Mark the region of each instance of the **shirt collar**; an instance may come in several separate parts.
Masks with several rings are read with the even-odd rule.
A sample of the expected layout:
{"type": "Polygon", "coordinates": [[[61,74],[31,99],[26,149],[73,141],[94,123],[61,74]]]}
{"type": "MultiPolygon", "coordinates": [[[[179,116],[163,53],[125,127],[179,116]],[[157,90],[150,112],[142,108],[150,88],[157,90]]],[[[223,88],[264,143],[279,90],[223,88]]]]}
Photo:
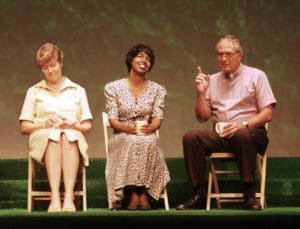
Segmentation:
{"type": "Polygon", "coordinates": [[[231,80],[235,78],[241,74],[239,73],[241,73],[244,66],[242,63],[241,63],[239,67],[238,67],[236,71],[229,74],[223,72],[224,77],[227,79],[231,80]]]}
{"type": "MultiPolygon", "coordinates": [[[[66,77],[63,85],[61,89],[62,90],[69,87],[72,88],[72,87],[75,88],[76,86],[76,84],[72,82],[69,78],[66,77]]],[[[50,89],[47,85],[45,80],[43,80],[39,82],[34,86],[37,87],[46,89],[50,89]]]]}

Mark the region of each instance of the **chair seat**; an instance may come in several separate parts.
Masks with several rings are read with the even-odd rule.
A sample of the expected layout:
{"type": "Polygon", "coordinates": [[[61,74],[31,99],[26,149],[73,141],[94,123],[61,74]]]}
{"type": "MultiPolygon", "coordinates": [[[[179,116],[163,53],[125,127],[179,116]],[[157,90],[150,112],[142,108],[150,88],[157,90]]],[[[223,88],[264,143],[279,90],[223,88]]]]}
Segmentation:
{"type": "MultiPolygon", "coordinates": [[[[221,203],[236,202],[240,202],[244,201],[244,197],[243,193],[239,192],[220,192],[219,184],[217,175],[235,174],[239,174],[239,170],[230,168],[228,169],[216,169],[217,161],[221,161],[221,163],[235,162],[235,155],[230,152],[215,152],[208,157],[209,161],[208,187],[207,192],[207,201],[206,210],[210,210],[211,204],[211,199],[216,199],[217,208],[222,208],[221,203]]],[[[263,155],[257,154],[256,164],[259,183],[259,191],[255,193],[256,198],[259,199],[262,208],[266,208],[265,190],[266,170],[267,156],[267,152],[263,155]]]]}
{"type": "MultiPolygon", "coordinates": [[[[44,177],[46,174],[45,169],[46,171],[45,165],[38,165],[34,159],[29,156],[28,159],[28,183],[27,206],[27,211],[31,213],[34,209],[35,201],[49,201],[50,199],[51,193],[49,189],[48,182],[47,178],[42,180],[48,183],[42,186],[44,187],[38,187],[38,182],[37,173],[43,173],[44,177]]],[[[74,194],[75,200],[78,209],[80,205],[79,203],[81,200],[82,210],[87,212],[87,208],[86,185],[86,167],[81,162],[75,189],[74,194]]],[[[63,199],[64,194],[61,190],[61,198],[63,199]]]]}

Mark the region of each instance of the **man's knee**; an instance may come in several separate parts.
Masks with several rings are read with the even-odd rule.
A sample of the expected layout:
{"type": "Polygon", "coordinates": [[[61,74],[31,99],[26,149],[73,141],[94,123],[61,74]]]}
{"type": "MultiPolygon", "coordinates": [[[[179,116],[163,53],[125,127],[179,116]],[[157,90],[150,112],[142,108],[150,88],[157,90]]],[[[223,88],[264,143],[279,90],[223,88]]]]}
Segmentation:
{"type": "Polygon", "coordinates": [[[233,137],[231,138],[234,140],[238,142],[249,141],[251,140],[251,137],[249,131],[246,129],[240,129],[235,132],[233,137]]]}
{"type": "Polygon", "coordinates": [[[190,131],[189,131],[186,133],[185,134],[182,138],[183,145],[190,144],[190,143],[195,141],[197,134],[197,130],[192,130],[190,131]]]}

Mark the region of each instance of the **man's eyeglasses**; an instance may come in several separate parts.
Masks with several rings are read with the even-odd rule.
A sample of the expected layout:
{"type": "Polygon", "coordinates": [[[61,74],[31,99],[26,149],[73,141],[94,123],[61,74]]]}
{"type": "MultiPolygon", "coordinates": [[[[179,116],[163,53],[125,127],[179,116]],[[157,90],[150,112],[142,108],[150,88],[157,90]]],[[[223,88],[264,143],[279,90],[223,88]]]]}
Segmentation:
{"type": "Polygon", "coordinates": [[[217,51],[216,56],[218,59],[222,59],[224,57],[227,59],[229,59],[233,57],[237,52],[238,54],[238,51],[234,52],[218,52],[217,51]]]}

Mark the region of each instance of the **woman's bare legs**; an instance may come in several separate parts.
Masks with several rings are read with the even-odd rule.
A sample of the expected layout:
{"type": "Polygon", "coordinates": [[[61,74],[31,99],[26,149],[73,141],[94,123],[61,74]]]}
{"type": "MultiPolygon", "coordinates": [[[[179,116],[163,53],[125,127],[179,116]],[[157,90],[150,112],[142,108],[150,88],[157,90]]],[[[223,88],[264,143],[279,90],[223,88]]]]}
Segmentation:
{"type": "Polygon", "coordinates": [[[64,184],[65,191],[63,207],[63,210],[68,211],[75,211],[74,198],[74,189],[76,182],[78,171],[80,159],[79,150],[77,144],[77,142],[70,142],[68,141],[66,136],[64,135],[63,134],[61,139],[62,145],[62,152],[63,150],[62,159],[62,168],[64,184]]]}
{"type": "Polygon", "coordinates": [[[49,183],[51,191],[51,199],[48,211],[60,211],[61,208],[60,191],[61,175],[63,174],[65,193],[63,206],[63,210],[68,211],[75,211],[74,198],[74,189],[76,181],[79,165],[79,150],[76,142],[69,142],[64,134],[62,134],[59,142],[50,141],[47,147],[45,156],[45,160],[49,183]]]}
{"type": "Polygon", "coordinates": [[[127,207],[127,210],[137,210],[138,208],[139,200],[139,196],[137,192],[136,187],[135,188],[134,186],[130,188],[130,202],[127,207]]]}
{"type": "Polygon", "coordinates": [[[140,191],[139,200],[139,209],[142,210],[150,210],[151,208],[149,204],[149,201],[147,196],[146,191],[144,187],[141,187],[140,191]]]}
{"type": "Polygon", "coordinates": [[[45,161],[48,178],[49,183],[51,191],[51,197],[50,204],[48,210],[50,212],[59,211],[61,210],[60,191],[61,173],[62,155],[61,146],[60,142],[49,141],[46,151],[45,156],[45,161]]]}

